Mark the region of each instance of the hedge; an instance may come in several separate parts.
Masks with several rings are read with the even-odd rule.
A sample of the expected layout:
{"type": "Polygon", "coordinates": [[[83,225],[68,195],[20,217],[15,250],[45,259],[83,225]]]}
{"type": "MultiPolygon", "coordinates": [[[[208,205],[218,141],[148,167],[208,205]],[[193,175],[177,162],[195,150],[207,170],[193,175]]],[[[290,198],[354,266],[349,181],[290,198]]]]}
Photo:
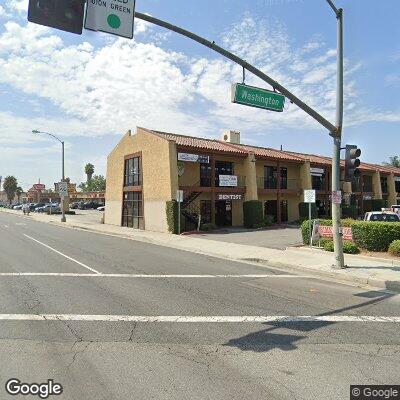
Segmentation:
{"type": "Polygon", "coordinates": [[[400,222],[357,222],[352,223],[353,241],[360,247],[370,251],[384,252],[388,250],[391,243],[395,240],[400,240],[400,222]]]}
{"type": "Polygon", "coordinates": [[[169,232],[174,234],[178,234],[178,203],[175,199],[171,201],[167,201],[166,204],[166,211],[168,230],[169,232]]]}
{"type": "Polygon", "coordinates": [[[395,256],[400,256],[400,240],[396,240],[392,242],[389,247],[389,253],[390,253],[395,256]]]}
{"type": "Polygon", "coordinates": [[[244,226],[247,228],[257,228],[263,225],[263,206],[261,201],[255,200],[251,200],[243,202],[244,222],[244,226]]]}
{"type": "Polygon", "coordinates": [[[372,202],[372,211],[381,211],[382,208],[386,207],[386,201],[382,199],[373,199],[372,202]]]}
{"type": "MultiPolygon", "coordinates": [[[[343,244],[343,252],[346,254],[358,254],[359,252],[357,245],[350,241],[344,241],[343,244]]],[[[325,242],[324,246],[323,246],[325,251],[333,252],[334,250],[334,242],[331,240],[325,242]]]]}

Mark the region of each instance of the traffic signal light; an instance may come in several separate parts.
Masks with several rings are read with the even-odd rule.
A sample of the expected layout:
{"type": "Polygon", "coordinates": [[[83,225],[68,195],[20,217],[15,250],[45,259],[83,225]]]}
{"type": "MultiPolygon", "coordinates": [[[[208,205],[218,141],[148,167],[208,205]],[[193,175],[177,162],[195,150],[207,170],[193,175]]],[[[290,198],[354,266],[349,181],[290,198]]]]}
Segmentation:
{"type": "Polygon", "coordinates": [[[28,21],[42,25],[47,26],[69,32],[78,34],[82,34],[85,0],[29,0],[28,17],[28,21]]]}
{"type": "Polygon", "coordinates": [[[359,165],[360,167],[360,161],[358,157],[362,156],[361,155],[361,150],[355,145],[346,145],[345,169],[345,182],[354,182],[356,178],[360,176],[359,165]]]}

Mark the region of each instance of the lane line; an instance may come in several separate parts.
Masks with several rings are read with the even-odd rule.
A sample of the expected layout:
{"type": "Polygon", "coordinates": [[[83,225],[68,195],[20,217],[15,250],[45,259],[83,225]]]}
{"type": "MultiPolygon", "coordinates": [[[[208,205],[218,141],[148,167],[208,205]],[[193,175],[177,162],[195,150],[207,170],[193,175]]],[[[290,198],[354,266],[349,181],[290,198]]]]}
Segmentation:
{"type": "Polygon", "coordinates": [[[315,322],[350,323],[366,322],[383,323],[400,323],[400,316],[348,316],[344,315],[328,316],[157,316],[113,315],[98,315],[52,314],[0,314],[0,321],[71,321],[102,322],[132,322],[155,323],[269,323],[276,322],[283,323],[294,322],[311,323],[315,322]]]}
{"type": "Polygon", "coordinates": [[[49,273],[45,272],[41,273],[39,272],[35,273],[27,272],[4,272],[0,273],[0,277],[28,276],[37,277],[84,277],[107,278],[146,278],[153,279],[166,278],[189,279],[205,278],[208,279],[237,278],[313,278],[310,276],[283,275],[261,274],[239,274],[241,275],[227,274],[222,275],[220,274],[187,275],[177,274],[115,274],[99,273],[95,274],[73,273],[49,273]]]}
{"type": "Polygon", "coordinates": [[[62,256],[69,260],[74,262],[79,265],[95,273],[96,274],[101,274],[100,272],[80,262],[75,259],[70,257],[55,249],[50,246],[45,244],[34,238],[28,235],[24,234],[22,234],[26,237],[45,247],[62,256]]]}

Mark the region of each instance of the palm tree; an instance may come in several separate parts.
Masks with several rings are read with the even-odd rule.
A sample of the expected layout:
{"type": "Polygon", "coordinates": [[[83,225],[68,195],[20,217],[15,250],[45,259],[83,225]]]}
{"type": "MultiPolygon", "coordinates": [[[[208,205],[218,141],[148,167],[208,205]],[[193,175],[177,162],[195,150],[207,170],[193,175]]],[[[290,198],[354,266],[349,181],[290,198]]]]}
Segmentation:
{"type": "Polygon", "coordinates": [[[400,168],[400,157],[398,156],[392,156],[394,157],[389,157],[389,162],[384,162],[383,165],[396,167],[399,168],[400,168]]]}
{"type": "Polygon", "coordinates": [[[87,182],[88,184],[91,180],[94,173],[94,165],[90,163],[87,163],[85,167],[85,173],[87,176],[87,182]]]}
{"type": "Polygon", "coordinates": [[[14,198],[18,187],[17,180],[14,176],[7,176],[4,180],[3,187],[10,205],[11,205],[12,202],[14,198]]]}
{"type": "Polygon", "coordinates": [[[15,193],[17,197],[18,201],[18,203],[20,202],[20,198],[23,193],[23,189],[19,186],[18,186],[15,193]]]}

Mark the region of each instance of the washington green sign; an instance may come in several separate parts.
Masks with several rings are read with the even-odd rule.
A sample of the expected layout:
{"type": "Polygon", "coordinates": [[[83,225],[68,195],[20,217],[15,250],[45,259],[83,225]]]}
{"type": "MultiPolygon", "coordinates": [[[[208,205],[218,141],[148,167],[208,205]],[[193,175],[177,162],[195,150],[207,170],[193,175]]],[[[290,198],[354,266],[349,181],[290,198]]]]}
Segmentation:
{"type": "Polygon", "coordinates": [[[264,89],[259,88],[250,86],[243,84],[238,83],[232,85],[232,102],[235,103],[249,106],[264,109],[278,112],[282,112],[284,108],[285,101],[285,97],[278,93],[264,89]]]}

